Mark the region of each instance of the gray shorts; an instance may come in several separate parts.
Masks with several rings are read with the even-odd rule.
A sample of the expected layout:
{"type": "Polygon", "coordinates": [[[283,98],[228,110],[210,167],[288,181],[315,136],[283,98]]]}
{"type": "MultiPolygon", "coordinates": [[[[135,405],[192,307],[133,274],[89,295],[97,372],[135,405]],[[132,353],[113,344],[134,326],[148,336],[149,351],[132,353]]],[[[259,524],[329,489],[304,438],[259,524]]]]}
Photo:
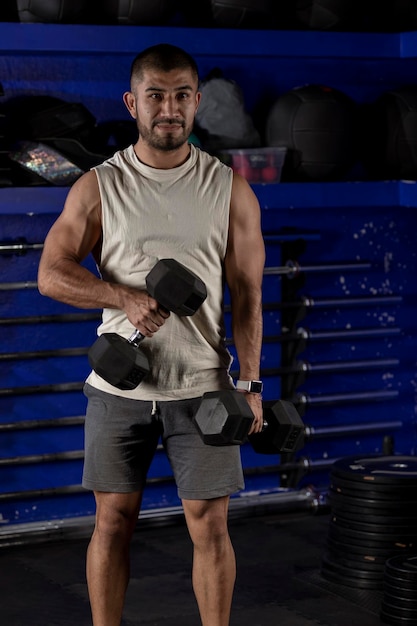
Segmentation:
{"type": "Polygon", "coordinates": [[[85,454],[82,486],[91,490],[118,493],[127,493],[144,489],[148,470],[160,439],[168,457],[177,486],[179,499],[208,499],[229,495],[244,488],[244,481],[239,445],[217,447],[204,444],[193,423],[193,417],[198,408],[201,398],[173,401],[153,402],[133,400],[105,393],[86,384],[83,391],[88,399],[85,424],[85,454]]]}

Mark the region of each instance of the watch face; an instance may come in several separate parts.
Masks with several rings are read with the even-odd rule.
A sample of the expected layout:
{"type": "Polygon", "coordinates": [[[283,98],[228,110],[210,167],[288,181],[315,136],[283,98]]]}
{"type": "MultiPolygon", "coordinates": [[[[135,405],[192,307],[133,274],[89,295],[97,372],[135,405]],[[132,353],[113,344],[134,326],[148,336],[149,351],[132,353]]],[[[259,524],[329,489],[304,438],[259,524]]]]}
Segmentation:
{"type": "Polygon", "coordinates": [[[262,393],[263,387],[263,383],[260,381],[251,381],[250,392],[253,393],[262,393]]]}

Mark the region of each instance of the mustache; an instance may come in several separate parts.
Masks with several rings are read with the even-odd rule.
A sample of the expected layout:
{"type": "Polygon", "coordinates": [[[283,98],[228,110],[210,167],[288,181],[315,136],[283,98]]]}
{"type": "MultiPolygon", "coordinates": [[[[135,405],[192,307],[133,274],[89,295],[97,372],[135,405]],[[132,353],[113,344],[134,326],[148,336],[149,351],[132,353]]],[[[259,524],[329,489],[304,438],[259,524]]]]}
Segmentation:
{"type": "Polygon", "coordinates": [[[184,120],[181,120],[177,118],[164,118],[166,119],[157,120],[159,119],[153,121],[152,127],[154,127],[160,124],[167,125],[167,124],[180,125],[184,128],[185,124],[184,120]]]}

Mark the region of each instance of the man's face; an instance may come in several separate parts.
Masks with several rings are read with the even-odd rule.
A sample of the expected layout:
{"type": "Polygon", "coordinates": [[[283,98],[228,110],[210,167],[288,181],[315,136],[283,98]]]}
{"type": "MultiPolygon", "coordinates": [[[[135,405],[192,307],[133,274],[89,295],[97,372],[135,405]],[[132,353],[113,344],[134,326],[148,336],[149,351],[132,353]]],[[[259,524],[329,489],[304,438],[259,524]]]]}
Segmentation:
{"type": "Polygon", "coordinates": [[[194,119],[200,99],[197,81],[190,70],[178,69],[167,72],[152,70],[146,71],[142,81],[133,83],[132,92],[125,94],[124,101],[131,115],[136,119],[140,137],[148,146],[157,150],[166,151],[174,150],[186,143],[193,129],[194,119]]]}

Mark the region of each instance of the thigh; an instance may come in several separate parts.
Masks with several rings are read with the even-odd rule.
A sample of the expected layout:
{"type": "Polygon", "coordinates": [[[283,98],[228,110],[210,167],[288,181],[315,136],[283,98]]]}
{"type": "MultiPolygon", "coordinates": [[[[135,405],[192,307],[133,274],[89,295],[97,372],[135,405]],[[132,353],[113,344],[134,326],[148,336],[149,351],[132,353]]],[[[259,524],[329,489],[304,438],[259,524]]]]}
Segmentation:
{"type": "Polygon", "coordinates": [[[196,398],[190,400],[173,401],[160,403],[160,416],[163,426],[163,441],[173,472],[176,482],[180,499],[203,500],[227,496],[244,488],[244,483],[240,451],[239,445],[217,447],[204,444],[193,422],[193,418],[202,399],[196,398]]]}
{"type": "Polygon", "coordinates": [[[86,384],[84,392],[88,400],[85,423],[85,452],[83,476],[83,486],[94,491],[121,493],[127,493],[143,489],[149,467],[157,447],[160,434],[160,426],[151,415],[152,403],[127,399],[102,392],[86,384]]]}

